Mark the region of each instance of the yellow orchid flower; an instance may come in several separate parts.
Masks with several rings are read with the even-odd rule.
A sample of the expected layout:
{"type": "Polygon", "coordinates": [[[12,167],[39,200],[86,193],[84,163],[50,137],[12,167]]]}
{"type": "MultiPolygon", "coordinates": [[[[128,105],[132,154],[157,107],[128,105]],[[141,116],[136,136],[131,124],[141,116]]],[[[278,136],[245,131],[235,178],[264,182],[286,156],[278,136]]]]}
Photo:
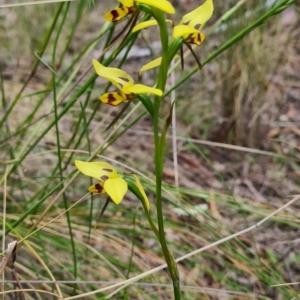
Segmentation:
{"type": "Polygon", "coordinates": [[[213,0],[206,0],[203,4],[191,12],[183,16],[179,24],[180,25],[175,26],[173,30],[173,37],[176,38],[182,37],[187,43],[191,44],[195,44],[199,46],[203,41],[205,36],[200,31],[208,20],[210,19],[213,13],[214,8],[213,4],[213,0]]]}
{"type": "MultiPolygon", "coordinates": [[[[108,163],[104,162],[86,162],[75,160],[75,164],[78,170],[85,175],[96,179],[98,182],[88,188],[89,192],[94,193],[107,194],[112,200],[115,204],[119,204],[123,199],[128,189],[127,182],[122,178],[119,175],[114,167],[108,163]]],[[[132,174],[135,178],[136,185],[144,200],[144,203],[148,211],[150,210],[150,206],[149,201],[145,192],[137,176],[132,174]]]]}
{"type": "MultiPolygon", "coordinates": [[[[199,46],[203,41],[205,37],[203,33],[200,31],[208,20],[211,18],[214,9],[213,4],[213,0],[206,0],[203,5],[200,6],[191,12],[183,16],[179,24],[173,27],[173,38],[183,38],[187,43],[191,44],[195,44],[199,46]]],[[[132,32],[140,31],[139,30],[148,28],[148,27],[157,25],[157,20],[149,20],[151,21],[146,21],[139,24],[134,27],[132,32]]],[[[171,19],[165,21],[172,23],[171,19]]]]}
{"type": "MultiPolygon", "coordinates": [[[[201,64],[195,53],[192,48],[189,44],[194,44],[200,46],[204,40],[205,36],[200,30],[202,29],[205,24],[211,17],[213,13],[214,8],[213,4],[213,0],[206,0],[203,4],[194,10],[187,14],[183,16],[179,24],[174,26],[172,20],[165,20],[173,25],[173,38],[182,38],[196,60],[200,70],[201,68],[201,64]]],[[[157,25],[157,20],[150,20],[141,23],[135,26],[132,30],[134,32],[151,27],[157,25]]],[[[156,67],[161,64],[161,56],[143,66],[139,73],[139,77],[145,71],[156,67]]],[[[183,70],[183,64],[182,47],[181,50],[181,64],[183,70]]]]}
{"type": "Polygon", "coordinates": [[[136,0],[138,1],[132,0],[118,0],[118,2],[120,2],[122,6],[120,8],[116,8],[106,13],[104,17],[106,21],[112,22],[116,22],[133,13],[138,9],[138,5],[141,4],[149,5],[150,7],[154,7],[159,9],[167,13],[172,14],[176,13],[174,8],[170,2],[166,0],[136,0]]]}
{"type": "Polygon", "coordinates": [[[107,93],[101,96],[100,99],[103,102],[114,106],[118,105],[124,101],[132,99],[135,97],[135,94],[139,94],[148,93],[157,95],[162,97],[163,92],[159,89],[154,88],[150,87],[140,84],[134,84],[133,78],[128,74],[124,71],[120,69],[107,67],[104,66],[95,59],[93,59],[93,64],[95,71],[99,76],[103,77],[109,81],[121,91],[119,92],[115,92],[107,93]]]}
{"type": "Polygon", "coordinates": [[[95,192],[103,194],[108,194],[109,196],[115,204],[119,204],[123,199],[128,189],[127,183],[124,179],[120,177],[114,167],[109,164],[105,162],[83,162],[75,159],[75,164],[78,170],[85,175],[94,178],[99,181],[98,183],[93,185],[88,188],[89,191],[93,193],[95,192]]]}

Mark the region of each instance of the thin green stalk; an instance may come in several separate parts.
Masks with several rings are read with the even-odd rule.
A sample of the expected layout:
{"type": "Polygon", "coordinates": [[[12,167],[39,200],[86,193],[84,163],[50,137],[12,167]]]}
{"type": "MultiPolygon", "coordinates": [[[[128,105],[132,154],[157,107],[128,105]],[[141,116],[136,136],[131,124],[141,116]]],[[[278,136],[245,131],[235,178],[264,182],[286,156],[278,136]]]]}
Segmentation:
{"type": "MultiPolygon", "coordinates": [[[[131,270],[133,267],[133,265],[134,249],[136,242],[136,237],[133,235],[131,243],[131,247],[129,260],[127,270],[125,277],[127,279],[129,279],[131,270]]],[[[132,222],[133,226],[133,232],[135,233],[139,232],[136,229],[136,223],[137,211],[136,211],[134,212],[133,213],[133,218],[132,222]]],[[[124,291],[124,296],[126,293],[126,288],[124,291]]]]}
{"type": "Polygon", "coordinates": [[[86,2],[85,1],[81,1],[78,5],[77,10],[77,12],[75,20],[72,26],[71,27],[71,31],[68,37],[64,46],[64,50],[63,50],[60,58],[58,63],[57,64],[57,68],[61,68],[60,67],[65,56],[73,39],[74,35],[80,20],[83,11],[86,4],[86,2]]]}
{"type": "MultiPolygon", "coordinates": [[[[3,76],[3,72],[1,64],[0,65],[0,90],[2,101],[2,105],[4,114],[6,113],[7,107],[6,97],[5,93],[3,76]]],[[[9,147],[9,151],[10,159],[14,159],[15,158],[14,147],[11,146],[11,143],[8,143],[9,147]]],[[[5,127],[6,131],[5,136],[6,137],[10,135],[10,128],[8,122],[5,122],[5,127]]],[[[23,188],[22,191],[23,193],[23,188]]]]}
{"type": "MultiPolygon", "coordinates": [[[[86,101],[84,105],[81,103],[80,104],[81,108],[81,112],[80,119],[82,118],[83,122],[83,127],[84,127],[83,131],[85,134],[87,141],[87,145],[89,156],[91,155],[91,144],[89,136],[88,125],[85,113],[85,109],[90,98],[92,89],[91,88],[86,99],[86,101]]],[[[89,215],[90,215],[89,221],[88,240],[89,242],[91,233],[92,227],[92,223],[93,217],[92,219],[93,205],[94,204],[93,197],[93,193],[91,193],[91,202],[89,215]]],[[[92,178],[90,178],[90,185],[92,185],[92,178]]],[[[66,169],[67,165],[67,163],[65,166],[66,169]]],[[[80,123],[79,121],[78,124],[80,123]]]]}
{"type": "MultiPolygon", "coordinates": [[[[62,160],[62,156],[60,143],[60,139],[58,121],[59,123],[58,114],[56,86],[56,72],[52,72],[53,90],[54,113],[55,117],[56,140],[57,144],[57,152],[59,171],[60,177],[62,181],[64,180],[63,173],[62,160]]],[[[72,251],[73,257],[73,268],[74,266],[73,275],[75,280],[77,277],[77,261],[75,243],[73,237],[72,227],[71,222],[70,215],[68,209],[68,205],[67,198],[65,193],[63,193],[63,200],[66,211],[66,214],[69,232],[72,251]]],[[[68,2],[65,10],[63,14],[63,18],[60,25],[54,42],[52,56],[52,69],[56,70],[56,52],[59,39],[61,33],[67,17],[69,10],[70,6],[70,2],[68,2]]],[[[76,285],[74,285],[74,292],[77,290],[76,285]]],[[[62,184],[63,189],[64,184],[62,184]]]]}

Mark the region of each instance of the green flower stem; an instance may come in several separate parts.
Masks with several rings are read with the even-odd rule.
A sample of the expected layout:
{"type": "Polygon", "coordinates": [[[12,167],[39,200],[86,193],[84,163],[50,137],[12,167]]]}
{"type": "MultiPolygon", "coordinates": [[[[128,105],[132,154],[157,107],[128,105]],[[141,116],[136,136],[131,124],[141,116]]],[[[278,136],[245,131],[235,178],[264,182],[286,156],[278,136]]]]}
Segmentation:
{"type": "MultiPolygon", "coordinates": [[[[165,145],[165,135],[163,134],[159,135],[159,111],[161,100],[173,90],[182,84],[195,73],[198,71],[198,66],[176,83],[174,87],[165,93],[163,97],[156,96],[154,100],[154,109],[153,126],[155,150],[156,187],[156,200],[159,238],[168,268],[171,274],[173,285],[175,299],[180,299],[180,290],[178,270],[175,262],[171,254],[168,249],[164,232],[164,225],[162,205],[162,197],[161,193],[162,189],[162,180],[165,145]]],[[[294,0],[286,0],[271,9],[265,14],[246,28],[241,31],[231,39],[225,43],[216,51],[205,60],[202,64],[203,66],[215,58],[227,49],[229,48],[258,26],[262,24],[274,15],[280,12],[290,5],[294,4],[294,0]]],[[[168,47],[168,35],[166,23],[163,14],[157,10],[153,9],[155,19],[157,20],[160,30],[160,37],[162,45],[162,62],[160,66],[157,84],[157,88],[158,88],[164,91],[166,82],[169,62],[172,60],[168,47]]]]}
{"type": "Polygon", "coordinates": [[[145,205],[143,204],[144,211],[147,218],[149,224],[152,230],[153,231],[157,238],[157,239],[161,238],[159,236],[159,232],[157,228],[153,222],[149,213],[145,205]]]}
{"type": "MultiPolygon", "coordinates": [[[[162,249],[172,280],[175,300],[180,299],[180,290],[179,277],[176,263],[168,248],[165,236],[164,223],[162,200],[162,185],[163,167],[165,148],[165,136],[159,134],[159,111],[162,97],[158,96],[155,96],[154,101],[153,127],[155,151],[154,155],[156,176],[156,202],[158,225],[159,235],[159,239],[162,249]]],[[[167,79],[169,62],[170,63],[168,41],[168,30],[164,15],[161,11],[153,8],[153,14],[158,23],[160,30],[160,36],[162,47],[162,62],[159,71],[157,84],[157,88],[164,91],[167,79]]]]}

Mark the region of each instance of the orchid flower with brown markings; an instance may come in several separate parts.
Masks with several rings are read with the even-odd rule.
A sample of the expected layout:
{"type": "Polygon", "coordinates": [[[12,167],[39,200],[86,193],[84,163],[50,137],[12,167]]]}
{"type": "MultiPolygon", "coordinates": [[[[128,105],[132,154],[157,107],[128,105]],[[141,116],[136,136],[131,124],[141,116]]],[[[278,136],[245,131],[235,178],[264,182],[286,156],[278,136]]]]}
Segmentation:
{"type": "Polygon", "coordinates": [[[137,0],[139,1],[131,0],[118,0],[118,2],[120,2],[122,6],[118,8],[116,8],[106,13],[104,16],[105,19],[110,22],[116,22],[131,14],[135,12],[139,9],[139,5],[142,4],[148,5],[148,6],[160,9],[162,11],[170,14],[174,14],[175,13],[175,9],[174,8],[170,2],[166,0],[137,0]]]}
{"type": "MultiPolygon", "coordinates": [[[[165,20],[173,25],[173,38],[178,39],[183,39],[183,43],[187,46],[195,58],[198,64],[200,69],[201,65],[195,53],[190,45],[193,44],[200,46],[205,39],[205,35],[201,31],[203,27],[206,23],[211,17],[213,13],[214,8],[213,4],[213,0],[206,0],[203,4],[194,10],[187,14],[183,16],[181,20],[178,25],[174,26],[173,20],[165,20]]],[[[137,25],[133,28],[132,32],[136,32],[140,30],[145,29],[157,25],[157,20],[148,20],[137,25]]],[[[141,69],[140,74],[144,71],[158,66],[161,64],[161,57],[152,61],[147,64],[141,69]]],[[[182,53],[182,47],[181,49],[181,55],[182,53]]],[[[183,63],[183,56],[182,61],[183,63]]]]}
{"type": "MultiPolygon", "coordinates": [[[[79,160],[75,160],[75,164],[78,170],[85,175],[93,178],[99,181],[97,183],[92,185],[88,188],[89,192],[94,193],[107,194],[114,203],[118,205],[123,199],[128,189],[128,185],[126,181],[118,174],[116,170],[113,166],[106,162],[84,162],[79,160]]],[[[142,196],[147,209],[150,210],[150,206],[149,201],[143,188],[137,176],[131,173],[135,178],[135,184],[142,196]]]]}
{"type": "Polygon", "coordinates": [[[120,69],[116,68],[105,67],[95,59],[93,59],[93,65],[95,70],[98,75],[106,79],[119,89],[119,92],[112,92],[104,94],[100,96],[100,100],[105,103],[115,106],[127,100],[134,99],[136,94],[142,94],[147,93],[154,94],[160,96],[164,93],[159,89],[154,88],[150,87],[140,84],[134,84],[134,81],[132,77],[124,71],[120,69]]]}
{"type": "MultiPolygon", "coordinates": [[[[203,4],[194,10],[187,14],[183,16],[179,24],[173,27],[173,38],[183,38],[185,42],[192,44],[201,45],[205,37],[201,30],[205,24],[211,17],[213,13],[214,8],[212,0],[206,0],[203,4]]],[[[152,26],[158,25],[156,20],[150,20],[141,23],[137,25],[133,28],[132,33],[152,26]]],[[[170,20],[165,20],[172,24],[174,23],[170,20]]]]}

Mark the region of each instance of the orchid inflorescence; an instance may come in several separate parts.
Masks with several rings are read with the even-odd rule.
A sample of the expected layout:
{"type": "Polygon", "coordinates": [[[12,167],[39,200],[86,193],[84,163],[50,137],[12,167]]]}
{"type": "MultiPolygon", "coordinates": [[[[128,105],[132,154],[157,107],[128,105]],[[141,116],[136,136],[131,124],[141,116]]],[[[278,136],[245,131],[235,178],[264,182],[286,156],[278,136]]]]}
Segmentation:
{"type": "MultiPolygon", "coordinates": [[[[207,0],[198,8],[183,16],[179,24],[175,25],[173,21],[165,18],[164,13],[175,14],[175,9],[168,0],[118,0],[121,6],[106,13],[104,17],[107,21],[117,23],[129,16],[129,20],[120,34],[109,41],[105,51],[109,49],[121,34],[125,36],[119,49],[128,44],[142,30],[158,24],[163,55],[144,65],[139,72],[139,80],[143,72],[155,67],[159,67],[156,87],[151,87],[135,82],[129,74],[118,68],[107,67],[96,59],[92,61],[96,74],[107,79],[118,91],[107,92],[100,96],[100,100],[104,103],[114,106],[127,102],[107,129],[111,128],[130,104],[133,99],[138,98],[147,110],[152,119],[154,147],[154,158],[156,177],[155,195],[158,228],[152,220],[150,213],[150,204],[147,196],[138,177],[133,174],[120,175],[113,166],[106,162],[85,162],[76,160],[75,164],[79,171],[85,175],[93,178],[98,181],[88,188],[89,192],[108,195],[108,198],[100,214],[100,218],[110,200],[118,205],[123,199],[129,188],[142,203],[149,225],[159,241],[172,279],[175,299],[180,299],[180,292],[179,275],[175,261],[167,245],[165,236],[162,195],[162,184],[166,135],[172,119],[173,105],[171,105],[169,114],[162,129],[160,121],[160,105],[164,96],[164,91],[167,80],[169,66],[173,59],[178,57],[177,53],[180,49],[181,65],[183,71],[183,55],[182,46],[185,44],[194,56],[200,69],[201,64],[190,44],[200,46],[203,42],[205,37],[201,30],[213,14],[213,0],[207,0]],[[141,23],[136,24],[139,19],[139,14],[144,11],[146,13],[141,23]],[[172,25],[172,35],[169,39],[167,22],[172,25]],[[154,95],[153,101],[149,98],[148,94],[154,95]],[[128,177],[135,177],[134,183],[128,177]]],[[[111,58],[115,57],[113,52],[111,58]]]]}
{"type": "MultiPolygon", "coordinates": [[[[118,90],[113,92],[106,93],[100,96],[100,100],[104,103],[111,105],[116,106],[127,100],[131,100],[140,94],[153,94],[161,97],[164,92],[160,89],[151,87],[141,84],[135,84],[133,78],[123,70],[116,68],[106,67],[95,59],[92,60],[96,74],[112,83],[118,90]]],[[[76,160],[75,163],[77,168],[85,175],[95,178],[99,182],[89,187],[89,192],[104,194],[108,194],[112,201],[117,204],[121,202],[127,190],[127,184],[125,180],[119,176],[114,167],[105,162],[83,162],[76,160]]],[[[201,30],[205,24],[210,18],[213,12],[213,4],[212,0],[206,0],[203,4],[191,12],[183,16],[179,24],[173,27],[173,40],[180,41],[179,46],[181,47],[183,43],[201,45],[204,39],[204,35],[201,30]]],[[[148,10],[157,9],[165,13],[174,14],[175,10],[171,3],[166,0],[141,0],[137,1],[131,0],[118,0],[122,6],[106,13],[104,17],[108,22],[117,22],[129,15],[141,10],[146,5],[148,10]]],[[[132,28],[132,33],[158,24],[158,20],[154,19],[143,22],[132,28]]],[[[161,64],[162,58],[160,57],[145,65],[141,69],[140,74],[145,71],[161,64]]],[[[145,199],[146,196],[147,207],[149,207],[149,203],[144,191],[137,177],[135,175],[137,188],[145,199]]],[[[171,56],[169,61],[178,56],[175,51],[171,56]]],[[[173,21],[167,19],[166,22],[173,24],[173,21]]]]}
{"type": "MultiPolygon", "coordinates": [[[[163,94],[162,89],[150,87],[139,83],[135,84],[133,78],[123,70],[116,68],[106,67],[94,58],[92,62],[95,70],[98,76],[105,78],[119,90],[106,93],[100,96],[100,100],[104,103],[114,106],[116,106],[127,100],[133,100],[138,94],[153,94],[162,98],[163,94]]],[[[194,10],[183,16],[178,25],[174,26],[174,22],[168,19],[164,20],[172,24],[173,28],[172,39],[170,43],[170,50],[172,42],[176,44],[175,51],[170,51],[169,63],[174,58],[178,57],[176,51],[181,48],[182,44],[190,44],[201,45],[205,37],[201,30],[205,24],[210,18],[213,12],[213,0],[206,0],[203,4],[194,10]]],[[[110,198],[115,204],[119,204],[127,191],[127,182],[116,172],[115,168],[105,162],[83,162],[76,160],[75,162],[76,166],[83,174],[97,179],[99,182],[89,187],[89,191],[93,193],[108,194],[110,198]]],[[[126,17],[144,9],[148,12],[152,10],[155,18],[154,10],[157,9],[165,13],[174,14],[175,10],[171,3],[166,0],[118,0],[122,6],[106,13],[104,17],[108,22],[116,22],[120,21],[126,17]]],[[[133,33],[151,26],[158,25],[158,20],[152,19],[131,27],[133,33]]],[[[143,66],[139,74],[149,69],[159,66],[162,62],[162,58],[160,57],[143,66]]],[[[144,199],[147,207],[149,208],[149,202],[140,182],[135,174],[136,184],[140,193],[144,199]]]]}
{"type": "MultiPolygon", "coordinates": [[[[102,65],[101,63],[94,59],[93,64],[96,73],[101,77],[105,78],[118,88],[119,92],[106,93],[99,98],[104,103],[111,105],[116,106],[127,100],[132,100],[139,94],[152,94],[162,96],[163,95],[163,91],[140,84],[135,84],[131,76],[124,71],[116,68],[109,68],[102,65]]],[[[206,22],[211,18],[213,11],[213,0],[206,0],[203,4],[194,10],[183,16],[179,24],[173,27],[173,34],[172,32],[173,41],[177,42],[180,41],[178,49],[184,44],[186,44],[192,52],[196,59],[200,69],[200,63],[189,44],[193,44],[200,46],[204,40],[205,36],[201,31],[206,22]]],[[[174,14],[175,10],[170,2],[166,0],[142,0],[138,1],[130,0],[119,0],[122,6],[106,13],[104,17],[108,22],[117,22],[123,19],[127,16],[142,9],[142,7],[146,5],[152,8],[158,9],[166,13],[174,14]]],[[[143,22],[133,27],[131,32],[136,32],[140,30],[145,29],[158,24],[156,19],[143,22]]],[[[158,66],[161,64],[161,57],[148,63],[141,68],[140,74],[145,71],[158,66]]],[[[170,57],[170,62],[177,55],[174,52],[172,57],[170,57]]],[[[168,23],[174,24],[172,20],[166,19],[168,23]]]]}

